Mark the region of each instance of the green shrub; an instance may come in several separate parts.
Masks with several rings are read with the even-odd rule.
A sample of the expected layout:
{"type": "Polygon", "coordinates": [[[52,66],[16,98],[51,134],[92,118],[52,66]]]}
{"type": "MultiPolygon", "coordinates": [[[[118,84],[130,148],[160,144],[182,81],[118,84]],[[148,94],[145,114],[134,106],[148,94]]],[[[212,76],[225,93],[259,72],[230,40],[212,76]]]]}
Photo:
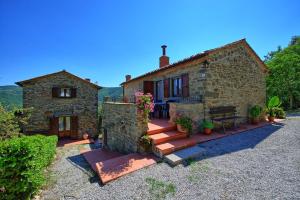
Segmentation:
{"type": "Polygon", "coordinates": [[[3,199],[29,199],[34,193],[38,191],[45,182],[44,169],[50,164],[54,157],[56,150],[57,136],[48,136],[37,135],[33,136],[24,136],[3,141],[0,142],[0,188],[5,191],[2,193],[3,199]]]}
{"type": "Polygon", "coordinates": [[[213,129],[214,128],[214,124],[210,121],[206,120],[203,120],[202,125],[201,123],[200,128],[201,132],[204,128],[213,129]]]}
{"type": "Polygon", "coordinates": [[[180,125],[185,129],[187,129],[190,134],[192,131],[193,126],[193,122],[191,118],[184,116],[179,116],[175,121],[175,123],[180,125]]]}
{"type": "Polygon", "coordinates": [[[262,111],[262,108],[260,106],[256,105],[250,108],[250,116],[252,119],[257,118],[261,115],[262,111]]]}
{"type": "Polygon", "coordinates": [[[151,141],[151,137],[150,139],[149,135],[145,134],[147,135],[142,135],[144,136],[140,137],[139,142],[142,147],[143,147],[146,152],[150,152],[151,150],[152,145],[151,141]]]}
{"type": "Polygon", "coordinates": [[[280,108],[279,106],[281,105],[281,102],[278,96],[272,96],[274,97],[270,98],[267,104],[266,112],[270,117],[274,117],[276,116],[275,113],[275,109],[280,108]]]}
{"type": "Polygon", "coordinates": [[[286,118],[286,114],[284,110],[282,109],[284,108],[281,108],[277,107],[279,108],[274,108],[275,117],[281,119],[282,119],[286,118]]]}

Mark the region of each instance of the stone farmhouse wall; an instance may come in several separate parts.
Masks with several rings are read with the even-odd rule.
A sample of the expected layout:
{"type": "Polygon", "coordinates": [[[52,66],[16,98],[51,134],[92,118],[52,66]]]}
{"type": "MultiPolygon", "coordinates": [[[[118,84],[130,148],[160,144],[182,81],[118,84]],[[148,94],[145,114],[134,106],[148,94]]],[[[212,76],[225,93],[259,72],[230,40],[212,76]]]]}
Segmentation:
{"type": "Polygon", "coordinates": [[[147,130],[147,124],[144,123],[141,115],[137,112],[137,108],[135,104],[129,103],[122,103],[104,102],[103,105],[103,114],[102,125],[106,130],[106,144],[108,148],[113,151],[117,151],[123,153],[129,153],[138,152],[138,144],[139,138],[145,134],[147,130]]]}
{"type": "Polygon", "coordinates": [[[178,115],[181,115],[190,117],[193,121],[194,122],[193,127],[192,133],[195,133],[199,132],[199,126],[204,117],[203,107],[203,103],[170,103],[170,108],[169,112],[170,116],[170,120],[168,120],[172,123],[175,123],[175,121],[178,115]]]}
{"type": "Polygon", "coordinates": [[[29,123],[25,128],[27,132],[49,132],[49,118],[55,114],[66,113],[78,116],[78,138],[81,138],[84,132],[88,131],[92,136],[97,133],[98,103],[98,89],[89,85],[89,84],[69,76],[59,73],[46,78],[42,78],[31,83],[26,83],[23,87],[23,107],[26,108],[33,107],[32,115],[29,123]],[[62,86],[71,87],[76,88],[76,98],[52,98],[52,87],[60,87],[62,86]]]}
{"type": "Polygon", "coordinates": [[[218,106],[237,106],[237,114],[243,117],[240,121],[245,121],[248,115],[248,111],[250,107],[256,104],[264,107],[266,100],[266,89],[265,74],[258,63],[249,55],[248,51],[242,44],[233,48],[223,50],[211,55],[209,59],[209,65],[207,69],[206,76],[204,83],[206,112],[208,112],[208,108],[218,106]]]}

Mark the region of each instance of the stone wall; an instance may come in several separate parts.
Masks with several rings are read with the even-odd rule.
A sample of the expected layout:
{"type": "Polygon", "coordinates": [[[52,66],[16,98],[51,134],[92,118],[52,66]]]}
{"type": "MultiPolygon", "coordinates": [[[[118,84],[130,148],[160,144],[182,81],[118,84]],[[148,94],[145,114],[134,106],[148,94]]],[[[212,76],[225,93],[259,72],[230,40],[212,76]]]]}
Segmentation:
{"type": "Polygon", "coordinates": [[[59,115],[60,112],[62,115],[65,113],[78,116],[78,138],[81,138],[84,132],[88,131],[92,136],[97,133],[98,103],[98,89],[89,84],[67,75],[63,73],[57,73],[46,78],[42,78],[33,82],[24,84],[23,87],[23,108],[33,107],[33,112],[29,123],[25,128],[27,132],[49,132],[49,118],[55,114],[59,115]],[[76,98],[58,98],[52,97],[52,88],[65,86],[76,88],[76,98]]]}
{"type": "Polygon", "coordinates": [[[137,112],[137,108],[135,104],[129,103],[122,103],[104,102],[103,105],[103,114],[102,125],[107,131],[107,146],[110,150],[125,153],[130,153],[138,151],[138,144],[139,138],[145,134],[147,130],[147,124],[143,122],[142,116],[137,112]]]}
{"type": "Polygon", "coordinates": [[[204,98],[206,105],[205,105],[207,113],[210,107],[221,106],[236,106],[238,114],[244,118],[239,121],[245,122],[247,119],[249,106],[250,107],[256,104],[261,106],[265,106],[266,96],[266,91],[265,74],[260,65],[256,62],[252,56],[249,56],[249,50],[242,45],[239,45],[233,48],[230,48],[219,51],[211,55],[209,59],[209,65],[206,74],[206,80],[203,81],[205,90],[204,98]]]}
{"type": "Polygon", "coordinates": [[[170,122],[173,123],[175,122],[177,116],[180,115],[186,116],[189,117],[193,120],[194,124],[193,125],[193,133],[195,133],[199,132],[199,126],[204,117],[203,106],[203,104],[201,103],[170,103],[170,112],[169,110],[170,118],[170,122]]]}

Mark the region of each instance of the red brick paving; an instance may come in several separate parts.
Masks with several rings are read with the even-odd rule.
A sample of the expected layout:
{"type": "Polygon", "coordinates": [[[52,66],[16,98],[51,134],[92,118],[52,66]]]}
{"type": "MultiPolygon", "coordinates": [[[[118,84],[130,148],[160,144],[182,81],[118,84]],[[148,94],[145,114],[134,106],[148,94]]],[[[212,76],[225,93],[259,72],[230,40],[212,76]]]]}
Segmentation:
{"type": "Polygon", "coordinates": [[[75,145],[89,144],[94,143],[94,140],[93,139],[79,140],[72,139],[62,138],[61,140],[60,138],[57,144],[57,147],[63,147],[75,145]]]}
{"type": "Polygon", "coordinates": [[[87,150],[82,150],[81,153],[90,165],[95,172],[97,172],[97,168],[96,165],[99,161],[100,162],[114,158],[122,156],[123,154],[116,152],[114,152],[102,149],[97,149],[95,150],[91,150],[93,151],[87,150]]]}
{"type": "MultiPolygon", "coordinates": [[[[220,138],[239,133],[257,128],[265,126],[270,124],[270,122],[262,122],[256,125],[246,124],[242,125],[238,128],[235,130],[229,130],[224,133],[222,132],[215,132],[215,130],[212,134],[208,135],[200,134],[196,134],[188,138],[174,140],[163,143],[156,145],[155,146],[156,151],[161,155],[166,155],[178,150],[188,147],[196,145],[197,143],[201,143],[220,138]]],[[[283,120],[279,119],[275,119],[275,123],[281,122],[283,120]]],[[[155,137],[155,135],[151,135],[151,137],[155,137]]]]}
{"type": "Polygon", "coordinates": [[[156,163],[157,158],[151,155],[146,156],[136,153],[126,155],[122,156],[96,163],[97,171],[102,182],[104,184],[108,182],[116,179],[127,174],[131,173],[135,171],[154,164],[156,163]]]}

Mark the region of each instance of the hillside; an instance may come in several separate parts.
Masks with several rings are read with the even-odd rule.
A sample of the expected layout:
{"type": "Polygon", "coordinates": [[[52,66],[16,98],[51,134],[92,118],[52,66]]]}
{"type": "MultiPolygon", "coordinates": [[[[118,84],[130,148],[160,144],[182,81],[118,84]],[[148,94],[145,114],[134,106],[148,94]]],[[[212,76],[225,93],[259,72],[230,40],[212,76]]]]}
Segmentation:
{"type": "Polygon", "coordinates": [[[22,88],[18,86],[10,85],[6,85],[8,86],[0,86],[0,103],[6,107],[14,107],[14,106],[18,107],[22,106],[22,88]]]}
{"type": "Polygon", "coordinates": [[[102,102],[104,97],[107,96],[114,97],[118,97],[123,95],[123,92],[122,87],[105,87],[101,89],[98,96],[99,101],[101,101],[102,102]]]}
{"type": "MultiPolygon", "coordinates": [[[[22,88],[18,86],[10,85],[6,85],[8,86],[0,86],[0,103],[6,107],[11,108],[15,106],[20,107],[22,106],[22,88]]],[[[102,101],[104,96],[106,96],[117,97],[122,96],[122,88],[120,87],[103,87],[105,88],[101,89],[98,95],[100,103],[102,101]]]]}

